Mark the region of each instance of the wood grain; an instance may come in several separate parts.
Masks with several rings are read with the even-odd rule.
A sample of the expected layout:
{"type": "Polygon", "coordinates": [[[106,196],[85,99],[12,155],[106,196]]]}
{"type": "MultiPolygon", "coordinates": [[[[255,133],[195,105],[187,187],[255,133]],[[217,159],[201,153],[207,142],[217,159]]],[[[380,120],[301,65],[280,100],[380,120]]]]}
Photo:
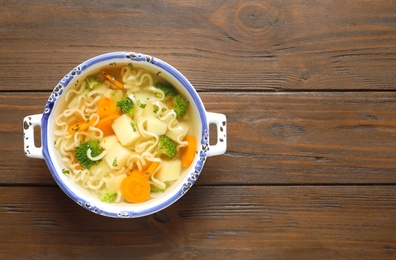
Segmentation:
{"type": "Polygon", "coordinates": [[[357,257],[366,258],[388,259],[395,256],[396,240],[394,234],[396,207],[396,190],[392,187],[371,186],[353,187],[326,187],[320,186],[290,187],[267,187],[252,186],[248,187],[193,187],[181,200],[159,214],[138,219],[109,219],[90,212],[77,205],[54,187],[0,187],[0,199],[3,203],[0,208],[0,255],[2,259],[38,258],[42,259],[67,258],[81,258],[89,252],[89,256],[96,259],[107,259],[115,256],[128,258],[132,257],[183,258],[211,258],[224,259],[230,256],[255,259],[264,258],[307,258],[320,259],[357,257]]]}
{"type": "Polygon", "coordinates": [[[396,87],[396,4],[393,0],[337,1],[270,0],[146,1],[6,1],[0,2],[0,259],[108,259],[113,258],[200,259],[396,259],[396,87]],[[26,158],[23,153],[22,121],[25,116],[42,112],[48,96],[63,76],[83,61],[100,54],[113,51],[132,51],[150,54],[171,64],[182,72],[197,89],[208,111],[227,114],[228,149],[225,155],[208,158],[198,181],[184,197],[170,207],[152,216],[130,220],[107,218],[93,214],[74,203],[56,185],[43,160],[26,158]]]}
{"type": "Polygon", "coordinates": [[[51,90],[67,72],[85,60],[102,53],[114,51],[134,51],[153,55],[166,61],[178,68],[199,90],[212,91],[223,91],[324,90],[328,89],[349,90],[395,90],[396,40],[396,5],[389,0],[375,1],[247,1],[212,1],[197,2],[173,1],[161,3],[157,1],[137,1],[130,3],[123,1],[113,1],[107,4],[78,1],[37,2],[33,1],[2,1],[0,12],[0,57],[2,61],[0,90],[51,90]]]}
{"type": "MultiPolygon", "coordinates": [[[[227,114],[228,126],[228,149],[225,155],[214,158],[208,158],[200,178],[200,184],[319,184],[396,183],[396,166],[394,162],[396,155],[396,94],[392,92],[359,93],[342,93],[248,93],[244,94],[222,93],[200,93],[207,110],[227,114]]],[[[4,136],[0,153],[0,183],[19,183],[54,184],[44,161],[24,157],[23,152],[22,119],[19,115],[28,115],[42,112],[49,93],[39,93],[33,97],[28,93],[4,93],[0,98],[1,103],[0,112],[3,116],[0,130],[4,136]],[[26,171],[33,172],[26,176],[26,171]]]]}

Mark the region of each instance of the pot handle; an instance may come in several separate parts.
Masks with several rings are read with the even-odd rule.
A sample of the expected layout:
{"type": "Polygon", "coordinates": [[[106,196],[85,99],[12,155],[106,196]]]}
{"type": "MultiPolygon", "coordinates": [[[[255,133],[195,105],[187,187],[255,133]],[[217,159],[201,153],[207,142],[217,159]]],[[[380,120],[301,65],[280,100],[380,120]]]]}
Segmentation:
{"type": "Polygon", "coordinates": [[[220,155],[225,153],[227,148],[227,138],[226,131],[227,127],[226,122],[226,116],[223,114],[208,112],[206,114],[207,116],[208,124],[214,124],[216,125],[217,133],[217,143],[214,145],[209,145],[209,149],[207,153],[207,156],[211,156],[220,155]]]}
{"type": "Polygon", "coordinates": [[[35,126],[40,126],[41,128],[41,124],[42,114],[37,114],[33,115],[27,116],[24,119],[23,123],[24,133],[24,151],[26,156],[31,158],[35,158],[44,159],[44,157],[42,151],[42,147],[37,147],[35,146],[34,135],[34,130],[35,126]]]}

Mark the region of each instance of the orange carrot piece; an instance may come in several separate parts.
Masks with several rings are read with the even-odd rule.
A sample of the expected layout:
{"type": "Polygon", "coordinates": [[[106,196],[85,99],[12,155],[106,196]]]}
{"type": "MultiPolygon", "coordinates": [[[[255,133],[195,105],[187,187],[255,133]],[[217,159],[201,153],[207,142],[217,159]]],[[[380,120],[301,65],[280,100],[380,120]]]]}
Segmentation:
{"type": "Polygon", "coordinates": [[[175,106],[174,105],[173,99],[168,99],[166,102],[167,105],[169,109],[171,109],[175,106]]]}
{"type": "Polygon", "coordinates": [[[138,174],[144,176],[146,175],[146,171],[144,169],[140,170],[136,169],[138,168],[134,168],[132,169],[128,169],[126,170],[126,174],[129,175],[138,174]]]}
{"type": "Polygon", "coordinates": [[[150,195],[150,185],[147,177],[139,174],[134,174],[124,178],[120,186],[121,192],[123,196],[128,202],[137,203],[143,202],[149,199],[150,195]]]}
{"type": "Polygon", "coordinates": [[[96,127],[103,131],[103,136],[106,136],[115,134],[113,129],[112,126],[112,125],[117,118],[121,116],[121,114],[113,114],[101,119],[96,127]]]}
{"type": "Polygon", "coordinates": [[[131,170],[127,170],[127,175],[140,174],[138,175],[147,176],[149,178],[153,173],[158,166],[159,164],[159,162],[152,162],[150,166],[145,170],[146,169],[139,170],[135,168],[131,170]]]}
{"type": "Polygon", "coordinates": [[[124,85],[117,80],[106,72],[102,70],[102,71],[99,72],[104,76],[111,82],[116,86],[121,89],[124,89],[124,85]]]}
{"type": "Polygon", "coordinates": [[[159,162],[152,162],[152,163],[146,171],[146,175],[149,177],[151,176],[159,165],[159,162]]]}
{"type": "Polygon", "coordinates": [[[98,102],[98,114],[100,118],[104,118],[108,116],[117,112],[116,106],[115,105],[111,99],[106,97],[102,97],[98,102]]]}
{"type": "Polygon", "coordinates": [[[94,122],[94,120],[81,120],[69,126],[68,131],[71,134],[76,134],[74,133],[79,132],[86,131],[94,122]]]}
{"type": "MultiPolygon", "coordinates": [[[[78,159],[77,161],[76,157],[74,157],[71,163],[74,164],[78,163],[78,159]]],[[[82,170],[83,169],[82,166],[79,165],[74,168],[77,170],[82,170]]]]}
{"type": "Polygon", "coordinates": [[[194,159],[196,152],[197,142],[195,137],[188,135],[187,135],[184,140],[188,142],[188,144],[187,146],[180,149],[180,157],[182,165],[184,168],[188,168],[190,166],[194,159]]]}

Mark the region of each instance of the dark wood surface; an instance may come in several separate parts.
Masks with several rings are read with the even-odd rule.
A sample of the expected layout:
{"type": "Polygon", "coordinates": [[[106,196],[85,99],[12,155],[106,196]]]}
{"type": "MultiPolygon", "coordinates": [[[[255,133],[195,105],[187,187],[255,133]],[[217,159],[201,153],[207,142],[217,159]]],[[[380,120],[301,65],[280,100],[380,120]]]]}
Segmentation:
{"type": "Polygon", "coordinates": [[[116,1],[0,1],[0,255],[0,259],[111,259],[120,258],[199,259],[203,258],[228,259],[328,259],[341,258],[396,259],[396,3],[390,0],[376,1],[116,1]],[[132,51],[150,54],[168,62],[180,70],[197,89],[208,111],[226,114],[228,122],[228,148],[225,155],[209,158],[197,182],[187,194],[172,206],[154,215],[137,219],[112,219],[96,215],[73,203],[56,185],[44,161],[25,157],[23,153],[22,118],[28,115],[42,113],[48,96],[58,82],[69,70],[88,58],[110,51],[132,51]]]}

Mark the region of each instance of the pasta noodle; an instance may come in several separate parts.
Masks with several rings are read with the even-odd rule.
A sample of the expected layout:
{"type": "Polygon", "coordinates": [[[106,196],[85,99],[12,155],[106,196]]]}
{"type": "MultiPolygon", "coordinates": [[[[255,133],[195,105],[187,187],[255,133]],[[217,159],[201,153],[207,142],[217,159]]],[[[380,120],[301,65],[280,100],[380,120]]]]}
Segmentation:
{"type": "Polygon", "coordinates": [[[121,184],[128,176],[146,171],[147,179],[151,187],[150,198],[157,197],[176,181],[184,169],[180,164],[179,151],[189,143],[183,140],[185,135],[194,131],[189,114],[181,117],[177,115],[170,100],[174,97],[169,95],[160,87],[162,83],[174,89],[171,85],[157,75],[142,68],[134,67],[131,63],[116,67],[112,66],[102,69],[114,78],[103,77],[102,72],[93,74],[77,82],[74,87],[68,90],[64,95],[65,107],[54,120],[55,128],[55,145],[61,156],[61,160],[65,166],[64,172],[71,180],[94,193],[104,202],[126,202],[121,189],[121,184]],[[163,150],[165,146],[161,143],[164,135],[170,145],[174,147],[175,153],[171,158],[163,150]],[[125,112],[120,102],[132,103],[133,108],[125,112]],[[80,152],[82,146],[91,143],[87,151],[80,152]],[[91,141],[99,143],[100,150],[96,151],[91,141]],[[102,107],[98,105],[100,100],[106,101],[108,106],[102,107]],[[150,165],[160,165],[148,173],[150,165]],[[119,88],[115,81],[119,81],[124,88],[119,88]]]}

